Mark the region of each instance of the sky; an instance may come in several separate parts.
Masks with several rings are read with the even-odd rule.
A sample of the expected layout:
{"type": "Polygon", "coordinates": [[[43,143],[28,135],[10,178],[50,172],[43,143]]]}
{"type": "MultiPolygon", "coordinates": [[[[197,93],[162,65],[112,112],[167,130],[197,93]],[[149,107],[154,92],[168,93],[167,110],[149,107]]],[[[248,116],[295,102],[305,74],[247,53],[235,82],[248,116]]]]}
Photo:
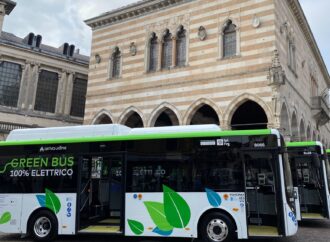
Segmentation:
{"type": "MultiPolygon", "coordinates": [[[[6,17],[4,25],[4,30],[23,38],[31,32],[42,35],[43,37],[43,43],[53,46],[58,47],[67,42],[74,45],[81,50],[81,54],[89,55],[91,42],[91,30],[84,22],[84,20],[100,15],[100,14],[135,2],[138,0],[15,0],[17,4],[11,15],[6,17]]],[[[330,8],[330,0],[300,0],[300,1],[310,25],[329,72],[330,72],[330,27],[330,19],[327,15],[330,8]]]]}

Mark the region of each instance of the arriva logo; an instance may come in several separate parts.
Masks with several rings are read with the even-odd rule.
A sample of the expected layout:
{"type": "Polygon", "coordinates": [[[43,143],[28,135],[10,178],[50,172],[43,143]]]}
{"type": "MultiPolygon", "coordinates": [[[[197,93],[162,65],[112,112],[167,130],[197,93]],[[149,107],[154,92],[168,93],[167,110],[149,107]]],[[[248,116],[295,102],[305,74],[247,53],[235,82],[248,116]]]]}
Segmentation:
{"type": "Polygon", "coordinates": [[[67,147],[65,146],[59,146],[45,147],[41,146],[39,152],[55,151],[66,151],[67,149],[67,147]]]}

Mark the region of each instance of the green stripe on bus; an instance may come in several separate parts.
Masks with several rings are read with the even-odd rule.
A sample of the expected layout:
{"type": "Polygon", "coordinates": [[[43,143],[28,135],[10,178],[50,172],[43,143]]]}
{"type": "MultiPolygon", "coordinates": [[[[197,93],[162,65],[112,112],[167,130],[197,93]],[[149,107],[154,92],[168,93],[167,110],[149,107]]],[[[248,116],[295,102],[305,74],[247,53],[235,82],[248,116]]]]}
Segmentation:
{"type": "Polygon", "coordinates": [[[286,142],[286,146],[289,147],[297,147],[312,146],[316,146],[317,144],[317,142],[315,141],[304,141],[300,142],[286,142]]]}
{"type": "Polygon", "coordinates": [[[326,153],[330,153],[330,149],[328,149],[327,148],[326,153]]]}
{"type": "Polygon", "coordinates": [[[73,138],[57,139],[41,140],[19,141],[4,141],[0,142],[0,146],[26,145],[34,145],[43,144],[41,145],[50,144],[63,144],[76,143],[97,142],[118,141],[141,140],[159,139],[180,138],[216,137],[237,136],[244,136],[271,135],[271,129],[262,129],[260,130],[245,130],[233,131],[197,132],[189,132],[185,133],[183,132],[163,134],[149,134],[129,135],[119,136],[121,135],[98,137],[93,137],[73,138]]]}

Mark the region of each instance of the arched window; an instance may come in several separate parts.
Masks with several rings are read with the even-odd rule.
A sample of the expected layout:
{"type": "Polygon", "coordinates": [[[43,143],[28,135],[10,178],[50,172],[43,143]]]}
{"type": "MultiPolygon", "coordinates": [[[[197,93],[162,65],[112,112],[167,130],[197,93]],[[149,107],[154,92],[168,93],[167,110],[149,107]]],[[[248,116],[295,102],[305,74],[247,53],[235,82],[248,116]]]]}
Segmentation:
{"type": "Polygon", "coordinates": [[[112,78],[118,78],[120,77],[121,63],[121,53],[118,47],[116,47],[114,51],[112,56],[111,75],[112,78]]]}
{"type": "Polygon", "coordinates": [[[236,40],[237,42],[236,35],[237,37],[236,30],[236,25],[233,24],[231,20],[229,20],[226,24],[224,29],[223,32],[223,57],[228,57],[237,55],[236,54],[236,47],[237,45],[236,40]]]}
{"type": "Polygon", "coordinates": [[[185,66],[186,62],[186,30],[181,25],[177,34],[176,47],[176,66],[182,67],[180,66],[185,66]]]}
{"type": "Polygon", "coordinates": [[[150,41],[149,58],[149,64],[148,71],[155,71],[157,70],[158,60],[158,42],[157,37],[155,33],[153,33],[151,38],[150,41]]]}
{"type": "Polygon", "coordinates": [[[164,69],[167,69],[171,67],[172,63],[172,36],[168,29],[167,29],[163,38],[162,58],[162,63],[161,67],[164,69]]]}

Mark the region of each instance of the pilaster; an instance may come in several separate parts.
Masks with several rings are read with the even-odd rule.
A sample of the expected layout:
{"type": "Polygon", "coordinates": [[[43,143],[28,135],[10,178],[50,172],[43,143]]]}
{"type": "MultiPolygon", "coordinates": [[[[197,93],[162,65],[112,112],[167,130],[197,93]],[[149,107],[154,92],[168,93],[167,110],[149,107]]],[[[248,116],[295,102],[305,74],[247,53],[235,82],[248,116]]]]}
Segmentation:
{"type": "Polygon", "coordinates": [[[20,85],[20,89],[17,107],[20,109],[26,110],[28,107],[28,102],[29,92],[28,94],[29,86],[30,81],[31,83],[32,73],[32,69],[31,64],[30,62],[26,62],[25,65],[22,65],[22,73],[20,85]]]}
{"type": "Polygon", "coordinates": [[[28,110],[34,110],[35,102],[36,98],[37,88],[40,71],[40,64],[36,63],[32,63],[32,71],[30,76],[29,74],[30,79],[29,77],[27,96],[27,104],[28,110]]]}
{"type": "Polygon", "coordinates": [[[67,75],[68,71],[63,69],[61,73],[59,73],[59,81],[57,93],[56,105],[55,112],[56,114],[60,115],[64,113],[64,105],[66,97],[66,89],[68,78],[67,79],[68,73],[67,75]]]}
{"type": "Polygon", "coordinates": [[[71,110],[71,106],[72,100],[73,89],[74,73],[69,73],[67,82],[66,91],[65,95],[66,97],[64,105],[64,115],[70,115],[71,110]]]}
{"type": "Polygon", "coordinates": [[[4,18],[6,14],[5,11],[5,4],[0,2],[0,36],[2,31],[3,26],[4,18]]]}

